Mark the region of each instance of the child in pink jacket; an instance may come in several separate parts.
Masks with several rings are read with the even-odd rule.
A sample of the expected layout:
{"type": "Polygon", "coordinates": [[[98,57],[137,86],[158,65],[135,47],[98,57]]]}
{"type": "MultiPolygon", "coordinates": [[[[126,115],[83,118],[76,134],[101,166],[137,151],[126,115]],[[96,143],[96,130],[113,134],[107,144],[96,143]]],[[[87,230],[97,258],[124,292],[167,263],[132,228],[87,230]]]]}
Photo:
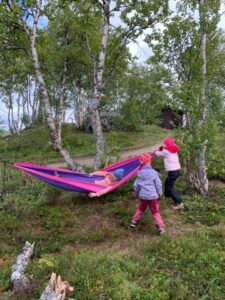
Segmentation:
{"type": "Polygon", "coordinates": [[[179,160],[178,151],[180,150],[179,146],[176,145],[173,138],[166,138],[163,140],[164,146],[160,147],[158,151],[155,151],[155,155],[159,157],[162,157],[164,161],[164,165],[165,169],[168,173],[168,175],[165,182],[165,197],[171,197],[174,201],[176,205],[173,209],[182,209],[184,208],[181,196],[174,190],[174,184],[177,178],[179,177],[180,173],[179,171],[181,167],[180,164],[179,160]]]}

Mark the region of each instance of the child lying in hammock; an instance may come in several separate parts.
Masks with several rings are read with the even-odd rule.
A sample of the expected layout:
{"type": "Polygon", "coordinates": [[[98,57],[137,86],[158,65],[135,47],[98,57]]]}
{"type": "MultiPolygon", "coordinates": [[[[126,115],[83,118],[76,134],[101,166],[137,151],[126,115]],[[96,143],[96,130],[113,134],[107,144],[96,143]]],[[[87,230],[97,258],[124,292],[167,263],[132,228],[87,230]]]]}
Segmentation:
{"type": "MultiPolygon", "coordinates": [[[[95,180],[94,183],[100,185],[107,187],[109,187],[115,184],[121,179],[122,179],[124,173],[124,169],[121,168],[111,172],[103,171],[99,171],[89,174],[92,176],[102,176],[105,178],[101,180],[95,180]]],[[[98,197],[105,193],[107,189],[103,189],[96,193],[89,193],[89,197],[98,197]]]]}

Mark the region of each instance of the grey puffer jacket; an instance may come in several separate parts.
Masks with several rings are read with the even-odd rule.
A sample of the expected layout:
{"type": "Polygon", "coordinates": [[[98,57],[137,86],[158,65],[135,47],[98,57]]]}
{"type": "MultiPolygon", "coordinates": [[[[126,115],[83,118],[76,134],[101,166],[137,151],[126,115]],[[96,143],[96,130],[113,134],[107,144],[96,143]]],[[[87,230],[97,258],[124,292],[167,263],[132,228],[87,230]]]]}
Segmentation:
{"type": "Polygon", "coordinates": [[[134,196],[144,200],[154,200],[159,198],[162,194],[162,183],[157,172],[150,165],[146,165],[142,167],[142,168],[138,173],[137,177],[134,183],[134,196]]]}

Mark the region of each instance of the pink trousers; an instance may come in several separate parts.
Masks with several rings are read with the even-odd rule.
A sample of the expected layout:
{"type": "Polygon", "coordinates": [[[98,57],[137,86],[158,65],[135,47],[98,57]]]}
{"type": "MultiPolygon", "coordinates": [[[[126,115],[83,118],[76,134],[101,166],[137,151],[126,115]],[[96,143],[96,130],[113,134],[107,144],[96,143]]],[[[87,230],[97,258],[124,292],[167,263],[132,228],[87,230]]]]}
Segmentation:
{"type": "Polygon", "coordinates": [[[153,217],[153,221],[155,225],[156,225],[158,229],[163,229],[164,227],[164,223],[160,214],[158,203],[158,199],[154,199],[156,200],[140,200],[140,203],[135,213],[132,218],[132,222],[137,223],[138,221],[141,217],[145,210],[146,210],[147,206],[149,206],[149,208],[153,217]]]}

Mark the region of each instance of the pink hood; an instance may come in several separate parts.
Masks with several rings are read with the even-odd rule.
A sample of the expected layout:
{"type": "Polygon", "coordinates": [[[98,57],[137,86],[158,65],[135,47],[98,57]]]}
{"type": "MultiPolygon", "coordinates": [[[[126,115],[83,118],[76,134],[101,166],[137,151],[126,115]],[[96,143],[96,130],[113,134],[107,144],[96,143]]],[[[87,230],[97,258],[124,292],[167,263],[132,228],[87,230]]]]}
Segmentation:
{"type": "Polygon", "coordinates": [[[180,147],[176,145],[173,138],[165,138],[163,141],[163,142],[166,147],[163,148],[171,153],[177,153],[180,149],[180,147]]]}

